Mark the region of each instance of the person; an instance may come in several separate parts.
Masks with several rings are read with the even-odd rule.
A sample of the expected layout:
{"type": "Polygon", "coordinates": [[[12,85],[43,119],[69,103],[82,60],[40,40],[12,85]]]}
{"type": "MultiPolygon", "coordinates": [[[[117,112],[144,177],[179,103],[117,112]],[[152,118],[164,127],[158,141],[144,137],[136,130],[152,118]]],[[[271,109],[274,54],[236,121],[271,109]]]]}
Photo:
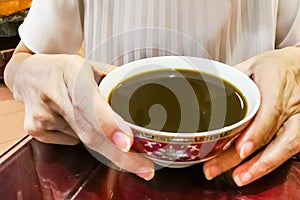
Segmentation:
{"type": "Polygon", "coordinates": [[[17,100],[24,102],[25,106],[24,129],[38,140],[49,143],[68,144],[75,144],[80,141],[94,150],[100,153],[122,169],[132,172],[147,180],[154,178],[154,164],[145,157],[133,152],[130,148],[133,142],[132,133],[122,118],[113,112],[98,90],[98,83],[102,76],[114,68],[125,63],[147,57],[169,55],[183,55],[205,57],[233,65],[244,72],[254,80],[261,92],[261,105],[254,119],[237,140],[234,146],[219,156],[204,163],[203,170],[208,180],[234,167],[233,178],[238,186],[243,186],[267,174],[300,151],[300,48],[300,0],[239,1],[195,0],[153,0],[149,1],[131,0],[126,1],[116,0],[95,1],[91,0],[64,1],[54,0],[49,1],[34,0],[24,22],[19,29],[21,40],[5,70],[5,81],[17,100]],[[84,57],[76,55],[84,42],[84,57]]]}

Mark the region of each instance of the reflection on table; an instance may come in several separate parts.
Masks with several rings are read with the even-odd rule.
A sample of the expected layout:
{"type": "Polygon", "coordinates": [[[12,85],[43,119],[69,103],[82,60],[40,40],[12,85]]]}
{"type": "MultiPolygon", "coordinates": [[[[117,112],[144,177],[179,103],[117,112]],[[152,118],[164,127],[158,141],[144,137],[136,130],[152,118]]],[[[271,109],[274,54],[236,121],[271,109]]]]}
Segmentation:
{"type": "Polygon", "coordinates": [[[54,145],[41,143],[33,139],[31,139],[0,166],[0,195],[1,199],[39,199],[78,199],[86,200],[90,199],[97,200],[109,199],[120,200],[178,200],[182,199],[186,200],[193,199],[264,199],[270,199],[274,200],[281,199],[300,199],[300,162],[293,160],[288,161],[280,167],[268,175],[249,185],[240,188],[235,185],[230,176],[230,171],[210,181],[206,181],[202,171],[202,164],[195,165],[187,168],[179,169],[174,169],[164,168],[157,171],[154,179],[147,182],[133,174],[113,169],[103,164],[90,155],[82,144],[74,146],[54,145]]]}

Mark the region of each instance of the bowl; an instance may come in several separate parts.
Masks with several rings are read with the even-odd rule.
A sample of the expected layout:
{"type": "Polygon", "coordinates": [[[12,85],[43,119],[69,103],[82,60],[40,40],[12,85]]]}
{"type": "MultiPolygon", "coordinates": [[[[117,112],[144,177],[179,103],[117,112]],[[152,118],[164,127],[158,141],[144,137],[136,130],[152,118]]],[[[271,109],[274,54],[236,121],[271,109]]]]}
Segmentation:
{"type": "MultiPolygon", "coordinates": [[[[99,86],[100,92],[107,100],[112,105],[112,93],[126,81],[147,74],[156,73],[161,78],[172,78],[179,71],[188,71],[203,77],[210,98],[211,98],[209,106],[210,117],[207,119],[202,116],[204,112],[200,106],[194,106],[195,99],[199,98],[197,94],[202,92],[195,92],[191,86],[189,86],[192,82],[183,77],[183,84],[171,84],[163,86],[171,91],[178,99],[180,109],[180,122],[179,127],[185,127],[181,124],[187,124],[188,129],[180,128],[175,131],[171,131],[158,128],[153,128],[147,125],[143,126],[136,123],[121,114],[112,106],[115,111],[123,117],[133,132],[134,136],[134,142],[132,147],[137,153],[141,153],[159,165],[174,168],[180,168],[185,167],[208,160],[215,157],[227,149],[232,145],[243,129],[245,129],[255,115],[260,105],[260,93],[255,83],[246,75],[233,67],[220,62],[202,58],[183,56],[164,56],[143,59],[124,64],[111,72],[102,80],[99,86]],[[231,108],[230,101],[224,97],[225,91],[225,83],[234,88],[234,92],[239,94],[238,100],[242,100],[238,103],[243,108],[245,113],[236,121],[227,124],[225,122],[227,115],[238,113],[236,108],[231,108]],[[204,74],[219,80],[220,89],[216,91],[215,86],[208,85],[212,80],[204,76],[204,74]],[[206,129],[198,131],[201,123],[206,120],[208,121],[206,129]],[[168,70],[172,74],[165,74],[159,72],[168,70]],[[185,105],[189,105],[189,110],[184,110],[185,105]],[[220,99],[214,100],[216,96],[223,97],[220,99]],[[184,83],[188,87],[181,87],[184,83]]],[[[152,117],[151,121],[165,122],[167,114],[163,112],[152,117]],[[163,119],[158,119],[162,116],[163,119]]],[[[150,94],[150,97],[163,96],[165,92],[161,92],[158,90],[150,94]]],[[[130,100],[134,93],[141,85],[137,88],[125,92],[130,100]]],[[[127,101],[120,100],[117,105],[125,105],[126,110],[130,105],[127,101]]],[[[159,105],[153,105],[148,114],[151,116],[151,109],[159,109],[159,105]]],[[[200,101],[207,99],[206,97],[200,97],[200,101]]],[[[143,102],[136,102],[136,104],[147,104],[143,102]]],[[[171,111],[176,108],[171,107],[171,111]]],[[[153,77],[149,76],[153,81],[153,77]]]]}

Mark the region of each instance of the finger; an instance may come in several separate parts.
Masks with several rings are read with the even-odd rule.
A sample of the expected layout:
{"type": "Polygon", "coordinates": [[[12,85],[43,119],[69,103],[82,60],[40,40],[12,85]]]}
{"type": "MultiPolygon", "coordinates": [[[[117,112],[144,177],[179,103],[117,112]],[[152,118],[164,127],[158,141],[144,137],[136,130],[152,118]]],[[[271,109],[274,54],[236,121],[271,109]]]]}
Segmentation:
{"type": "Polygon", "coordinates": [[[74,145],[79,143],[80,141],[79,139],[66,134],[66,133],[58,131],[44,130],[45,131],[40,131],[35,134],[29,134],[33,137],[39,141],[45,143],[53,144],[70,145],[74,145]]]}
{"type": "MultiPolygon", "coordinates": [[[[82,142],[88,147],[99,153],[105,157],[110,160],[116,165],[121,168],[125,170],[136,174],[145,180],[149,180],[153,178],[154,174],[154,169],[153,162],[149,160],[141,154],[133,152],[124,152],[119,150],[103,135],[99,131],[94,129],[92,125],[80,114],[80,110],[72,107],[66,108],[71,104],[66,103],[62,110],[58,111],[62,114],[67,111],[61,111],[65,109],[72,112],[74,115],[69,115],[66,118],[72,129],[76,130],[76,133],[82,142]]],[[[50,137],[49,133],[46,138],[44,133],[43,138],[39,137],[38,139],[46,141],[55,141],[54,138],[48,138],[50,137]]],[[[118,125],[123,129],[126,129],[122,125],[118,125]]],[[[54,110],[58,107],[53,106],[54,110]]]]}
{"type": "MultiPolygon", "coordinates": [[[[133,173],[146,180],[151,180],[154,176],[154,166],[153,162],[146,158],[143,154],[139,153],[136,152],[132,150],[129,152],[124,152],[116,148],[107,138],[102,138],[104,139],[100,142],[101,138],[98,138],[97,144],[101,143],[101,145],[94,145],[90,146],[90,148],[97,152],[101,152],[101,156],[102,154],[104,156],[114,163],[117,167],[122,169],[123,170],[133,173]]],[[[105,161],[103,162],[100,157],[96,156],[97,159],[103,163],[105,163],[105,161]]]]}
{"type": "MultiPolygon", "coordinates": [[[[255,77],[255,81],[258,86],[261,93],[261,104],[259,109],[256,115],[251,123],[246,130],[244,130],[242,134],[236,142],[236,148],[239,153],[241,158],[243,159],[245,158],[256,150],[267,144],[278,130],[282,123],[286,120],[286,116],[283,109],[283,98],[282,94],[284,83],[278,82],[275,88],[273,81],[277,75],[276,71],[271,70],[267,73],[260,73],[260,77],[255,77]]],[[[276,80],[280,80],[279,78],[276,80]]]]}
{"type": "Polygon", "coordinates": [[[138,154],[124,154],[113,146],[112,142],[120,149],[127,152],[130,148],[133,141],[132,133],[125,123],[120,117],[115,118],[115,115],[106,101],[100,94],[97,86],[94,81],[90,81],[93,79],[93,74],[90,66],[83,66],[80,71],[75,80],[71,77],[66,77],[66,82],[68,86],[70,94],[70,100],[74,106],[68,109],[73,109],[74,116],[69,116],[67,121],[69,121],[72,127],[76,132],[85,145],[100,153],[105,157],[113,162],[118,166],[128,171],[135,173],[142,178],[149,179],[154,176],[153,163],[144,157],[138,154]],[[129,133],[129,139],[123,139],[125,135],[127,138],[129,133]],[[111,141],[107,140],[108,137],[111,141]]]}
{"type": "MultiPolygon", "coordinates": [[[[130,172],[134,173],[144,179],[149,180],[153,178],[154,174],[154,167],[153,162],[148,159],[142,154],[137,153],[133,151],[127,152],[122,151],[116,148],[112,142],[106,137],[93,128],[89,122],[80,115],[76,115],[79,117],[75,118],[83,125],[79,127],[77,125],[77,130],[80,138],[84,143],[88,147],[99,153],[111,161],[120,168],[130,172]]],[[[101,158],[97,157],[96,158],[101,162],[101,158]]]]}
{"type": "MultiPolygon", "coordinates": [[[[67,105],[59,105],[52,100],[51,100],[49,96],[45,94],[41,94],[40,97],[42,99],[34,99],[25,102],[25,111],[24,128],[29,134],[33,135],[40,135],[44,132],[49,130],[50,131],[57,131],[65,133],[74,138],[78,138],[74,131],[69,125],[65,119],[60,115],[62,109],[59,109],[60,106],[67,107],[67,105]]],[[[51,97],[55,98],[56,94],[51,97]]],[[[70,107],[70,102],[69,105],[70,107]]],[[[50,93],[51,96],[51,92],[50,93]]]]}
{"type": "Polygon", "coordinates": [[[120,116],[113,112],[113,111],[107,102],[102,96],[97,88],[94,93],[94,97],[93,104],[91,102],[89,109],[79,110],[80,114],[82,114],[87,121],[91,122],[94,128],[104,135],[110,140],[120,149],[126,152],[129,150],[133,142],[133,134],[131,130],[125,122],[120,116]],[[90,113],[85,111],[90,110],[90,113]]]}
{"type": "Polygon", "coordinates": [[[215,158],[212,159],[205,162],[203,166],[203,171],[207,179],[210,180],[221,174],[226,171],[238,165],[242,160],[239,155],[236,151],[234,147],[234,146],[221,154],[215,158]]]}
{"type": "Polygon", "coordinates": [[[65,120],[60,117],[59,119],[54,121],[56,122],[48,122],[50,121],[45,122],[36,120],[28,120],[28,118],[27,116],[25,121],[24,119],[24,128],[27,133],[36,138],[43,138],[48,136],[43,136],[43,134],[52,133],[52,132],[63,133],[72,138],[77,140],[78,142],[79,138],[73,130],[67,123],[65,120]]]}
{"type": "MultiPolygon", "coordinates": [[[[74,107],[74,118],[79,117],[76,121],[79,126],[82,119],[78,116],[82,116],[86,121],[92,125],[92,127],[100,133],[104,135],[116,145],[120,149],[128,152],[133,142],[133,137],[132,133],[128,127],[126,130],[120,128],[119,124],[121,123],[123,127],[127,126],[124,120],[120,120],[118,117],[118,123],[112,110],[108,103],[100,93],[97,84],[93,81],[94,77],[91,67],[88,63],[82,63],[75,77],[70,77],[70,73],[66,72],[65,76],[67,87],[69,91],[69,95],[72,103],[74,107]]],[[[89,137],[84,139],[97,137],[96,136],[89,137]]],[[[72,128],[77,125],[73,124],[72,128]]],[[[91,142],[87,140],[86,142],[91,142]]]]}
{"type": "Polygon", "coordinates": [[[280,129],[278,133],[272,142],[261,152],[253,158],[247,162],[235,169],[233,173],[233,177],[235,181],[238,186],[242,186],[247,184],[265,175],[273,170],[279,166],[294,155],[300,151],[300,133],[299,135],[300,127],[300,113],[289,118],[280,129]]]}
{"type": "Polygon", "coordinates": [[[33,137],[42,142],[48,143],[65,144],[71,145],[76,144],[80,141],[73,130],[62,117],[58,116],[54,117],[54,116],[48,113],[52,112],[47,112],[45,108],[37,104],[36,106],[30,109],[30,106],[25,106],[24,129],[25,131],[33,137]]]}

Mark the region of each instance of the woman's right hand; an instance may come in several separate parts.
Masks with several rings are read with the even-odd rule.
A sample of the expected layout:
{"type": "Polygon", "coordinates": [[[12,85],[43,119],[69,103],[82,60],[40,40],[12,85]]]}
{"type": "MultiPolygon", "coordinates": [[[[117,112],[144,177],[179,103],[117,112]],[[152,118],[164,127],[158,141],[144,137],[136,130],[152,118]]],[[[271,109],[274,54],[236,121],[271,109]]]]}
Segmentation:
{"type": "Polygon", "coordinates": [[[147,180],[153,178],[154,174],[154,167],[153,163],[142,155],[130,150],[133,140],[133,136],[130,129],[121,117],[114,113],[108,103],[100,93],[94,77],[105,72],[97,70],[99,66],[93,65],[81,57],[76,55],[56,54],[49,55],[43,54],[33,54],[27,49],[25,45],[21,42],[12,58],[8,64],[5,71],[5,81],[13,93],[16,100],[22,101],[25,105],[25,114],[24,127],[27,132],[35,138],[40,141],[48,143],[69,144],[74,144],[82,141],[85,145],[104,156],[120,168],[134,173],[147,180]]]}

